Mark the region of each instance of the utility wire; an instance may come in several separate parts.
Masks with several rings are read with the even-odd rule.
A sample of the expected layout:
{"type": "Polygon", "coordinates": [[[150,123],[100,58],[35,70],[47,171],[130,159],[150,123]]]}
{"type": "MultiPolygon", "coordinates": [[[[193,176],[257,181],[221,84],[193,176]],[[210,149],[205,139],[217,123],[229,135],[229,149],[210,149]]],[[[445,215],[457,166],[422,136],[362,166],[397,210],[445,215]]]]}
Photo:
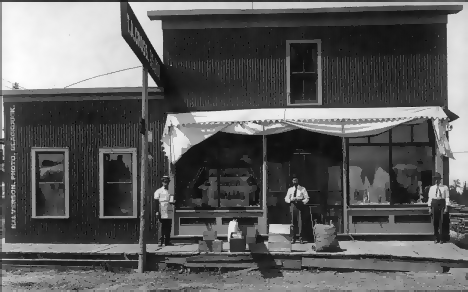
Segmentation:
{"type": "Polygon", "coordinates": [[[67,88],[69,87],[83,82],[86,81],[99,77],[100,77],[124,71],[139,68],[143,66],[138,66],[136,67],[128,68],[112,72],[111,72],[104,74],[92,77],[78,82],[72,84],[65,87],[63,88],[67,88]]]}
{"type": "MultiPolygon", "coordinates": [[[[3,78],[1,79],[5,81],[6,81],[13,85],[14,85],[16,84],[3,78]]],[[[23,89],[27,89],[25,88],[21,86],[20,87],[18,83],[17,83],[19,88],[23,89]]]]}

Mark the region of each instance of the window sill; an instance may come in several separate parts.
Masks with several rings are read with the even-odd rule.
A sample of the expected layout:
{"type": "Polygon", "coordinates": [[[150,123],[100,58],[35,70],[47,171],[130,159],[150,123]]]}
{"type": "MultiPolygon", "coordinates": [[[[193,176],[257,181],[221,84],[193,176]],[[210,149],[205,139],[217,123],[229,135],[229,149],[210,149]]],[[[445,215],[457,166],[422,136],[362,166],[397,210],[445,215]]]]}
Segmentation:
{"type": "Polygon", "coordinates": [[[300,102],[296,103],[290,103],[290,102],[286,105],[290,107],[297,106],[322,106],[322,103],[317,101],[315,102],[308,102],[298,103],[300,102]]]}
{"type": "Polygon", "coordinates": [[[405,209],[424,208],[428,208],[428,207],[427,203],[421,203],[419,204],[410,204],[400,205],[380,204],[373,204],[353,205],[349,205],[348,209],[405,209]]]}
{"type": "Polygon", "coordinates": [[[69,216],[32,216],[32,219],[69,219],[69,216]]]}
{"type": "Polygon", "coordinates": [[[100,216],[99,219],[138,219],[138,216],[100,216]]]}
{"type": "Polygon", "coordinates": [[[220,213],[263,213],[263,210],[259,209],[249,210],[238,210],[234,209],[228,210],[211,210],[207,209],[205,210],[199,209],[201,210],[186,209],[182,209],[180,210],[175,210],[176,213],[194,213],[201,212],[220,213]]]}

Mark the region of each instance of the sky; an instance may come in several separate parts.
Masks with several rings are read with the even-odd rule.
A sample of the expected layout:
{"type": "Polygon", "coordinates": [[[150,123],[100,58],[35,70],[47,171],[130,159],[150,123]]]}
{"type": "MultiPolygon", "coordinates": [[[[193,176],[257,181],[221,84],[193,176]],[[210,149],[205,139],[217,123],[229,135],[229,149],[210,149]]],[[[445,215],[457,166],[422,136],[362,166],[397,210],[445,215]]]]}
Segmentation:
{"type": "MultiPolygon", "coordinates": [[[[97,2],[49,2],[21,3],[9,2],[2,4],[2,91],[12,86],[11,82],[18,82],[21,87],[28,89],[62,88],[91,77],[123,69],[139,66],[140,62],[122,37],[120,29],[120,2],[101,3],[97,2]]],[[[458,179],[468,182],[468,140],[466,132],[468,128],[468,55],[466,51],[468,44],[468,4],[453,2],[412,2],[382,2],[323,2],[271,2],[231,2],[227,3],[217,2],[170,2],[138,3],[130,2],[131,6],[155,49],[162,59],[162,36],[161,21],[150,21],[146,12],[154,10],[213,9],[253,9],[303,8],[396,5],[421,5],[454,4],[463,5],[464,9],[460,13],[448,16],[448,78],[449,108],[461,117],[453,123],[453,129],[450,133],[450,143],[456,159],[450,161],[450,180],[458,179]]],[[[137,87],[142,85],[142,69],[134,69],[101,77],[72,86],[71,88],[114,87],[137,87]]],[[[150,86],[157,86],[152,79],[148,78],[150,86]]]]}

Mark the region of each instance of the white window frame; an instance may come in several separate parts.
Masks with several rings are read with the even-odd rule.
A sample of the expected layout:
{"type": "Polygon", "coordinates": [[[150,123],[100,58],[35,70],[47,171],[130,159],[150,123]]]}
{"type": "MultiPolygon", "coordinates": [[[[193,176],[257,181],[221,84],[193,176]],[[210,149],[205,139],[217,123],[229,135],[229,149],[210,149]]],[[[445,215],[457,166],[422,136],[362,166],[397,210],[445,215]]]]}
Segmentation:
{"type": "Polygon", "coordinates": [[[138,209],[137,198],[137,148],[100,148],[99,151],[99,186],[100,206],[99,219],[124,219],[139,218],[137,213],[138,209]],[[132,154],[132,181],[133,203],[133,215],[129,216],[104,216],[104,158],[104,154],[121,154],[129,153],[132,154]]]}
{"type": "Polygon", "coordinates": [[[31,188],[32,210],[32,219],[69,219],[69,148],[57,148],[49,147],[51,148],[31,147],[31,172],[32,184],[31,188]],[[36,156],[39,151],[39,153],[46,152],[64,152],[64,175],[65,197],[65,216],[37,216],[36,211],[36,160],[36,156]]]}
{"type": "Polygon", "coordinates": [[[313,40],[286,40],[286,82],[287,106],[303,106],[318,105],[322,105],[322,80],[321,43],[321,39],[315,39],[313,40]],[[291,76],[290,75],[291,71],[290,64],[291,55],[290,54],[290,46],[295,43],[305,44],[308,43],[317,43],[317,89],[316,87],[317,93],[317,102],[301,103],[291,103],[291,99],[290,92],[291,92],[290,83],[291,76]]]}

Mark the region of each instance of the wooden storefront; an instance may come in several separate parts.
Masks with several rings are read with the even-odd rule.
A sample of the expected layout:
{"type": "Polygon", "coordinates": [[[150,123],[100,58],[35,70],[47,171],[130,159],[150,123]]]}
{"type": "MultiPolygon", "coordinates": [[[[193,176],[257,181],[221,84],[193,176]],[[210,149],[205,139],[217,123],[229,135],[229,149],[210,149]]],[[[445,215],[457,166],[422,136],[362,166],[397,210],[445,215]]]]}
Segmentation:
{"type": "MultiPolygon", "coordinates": [[[[326,108],[330,109],[347,108],[352,112],[373,108],[431,107],[448,107],[447,76],[447,15],[460,11],[460,6],[390,7],[324,11],[311,9],[298,10],[224,11],[149,11],[149,19],[162,21],[164,44],[164,63],[167,69],[165,91],[171,114],[233,111],[245,109],[300,108],[307,109],[326,108]],[[313,70],[297,74],[318,73],[314,102],[294,98],[291,81],[294,68],[291,60],[294,44],[316,43],[313,70]]],[[[268,234],[268,223],[290,223],[290,214],[284,199],[292,174],[298,175],[311,195],[310,207],[313,219],[333,220],[341,233],[360,234],[430,234],[432,229],[426,204],[394,200],[388,192],[398,193],[401,187],[415,198],[419,189],[432,183],[427,174],[437,171],[443,174],[444,182],[448,185],[448,159],[437,152],[432,123],[429,121],[417,126],[400,126],[377,137],[356,139],[336,137],[299,130],[286,134],[259,136],[255,148],[264,148],[263,153],[257,153],[255,167],[260,169],[256,183],[262,190],[261,210],[256,206],[229,208],[218,202],[211,206],[180,204],[175,214],[175,235],[196,235],[210,227],[225,235],[230,218],[239,218],[243,225],[257,225],[260,233],[268,234]],[[394,177],[408,170],[400,169],[402,164],[414,170],[413,179],[424,177],[422,187],[416,181],[399,184],[400,177],[394,177]],[[374,196],[369,204],[362,204],[362,195],[367,190],[374,196]],[[368,166],[366,158],[384,155],[385,159],[368,166]],[[282,153],[286,151],[291,154],[289,158],[275,159],[275,152],[282,153]],[[348,202],[356,190],[359,194],[354,202],[348,202]],[[355,176],[359,171],[364,172],[360,183],[355,176]],[[376,187],[372,180],[377,175],[380,186],[376,187]],[[304,145],[298,145],[297,139],[305,141],[304,145]],[[384,171],[375,173],[379,167],[384,171]]],[[[207,157],[209,150],[201,150],[230,134],[218,133],[190,149],[173,168],[176,194],[191,186],[177,177],[189,175],[181,169],[191,165],[203,165],[203,158],[198,162],[187,157],[207,157]]],[[[188,196],[203,198],[202,192],[188,196]]]]}
{"type": "MultiPolygon", "coordinates": [[[[237,218],[241,227],[256,226],[261,234],[268,234],[268,224],[290,222],[289,210],[284,200],[291,176],[296,174],[309,193],[312,219],[335,222],[340,233],[359,234],[431,234],[431,225],[425,204],[416,203],[421,187],[427,186],[434,171],[440,172],[448,185],[448,159],[439,153],[433,127],[434,117],[453,119],[448,112],[447,71],[447,15],[462,10],[458,5],[393,8],[386,7],[324,10],[317,9],[269,11],[217,11],[147,12],[151,20],[162,20],[163,36],[164,88],[152,88],[149,95],[149,129],[151,133],[147,209],[148,242],[156,242],[155,205],[151,195],[159,186],[161,176],[169,174],[173,177],[170,187],[176,193],[176,205],[172,236],[187,237],[200,236],[204,230],[211,229],[225,236],[230,220],[237,218]],[[274,113],[262,122],[281,121],[288,111],[312,119],[317,115],[372,116],[371,111],[393,108],[397,113],[412,107],[412,114],[395,119],[422,120],[415,124],[405,123],[387,127],[384,132],[363,137],[346,136],[317,130],[289,129],[273,134],[239,135],[240,122],[262,120],[257,117],[229,121],[239,109],[257,113],[259,118],[270,110],[274,113]],[[181,115],[190,120],[187,126],[209,124],[216,133],[191,145],[171,164],[173,143],[165,149],[164,138],[169,134],[169,120],[176,121],[181,115]],[[196,122],[205,112],[218,114],[231,128],[218,129],[219,121],[196,122]],[[434,113],[426,117],[413,114],[419,110],[434,113]],[[297,69],[294,57],[302,60],[303,67],[297,69]],[[362,202],[367,194],[371,202],[362,202]],[[304,56],[312,56],[308,62],[304,56]]],[[[93,89],[14,91],[4,92],[5,129],[6,211],[6,242],[138,243],[140,178],[140,144],[141,88],[93,89]],[[38,189],[41,183],[61,190],[63,210],[38,211],[38,189]],[[111,187],[113,183],[122,185],[128,204],[107,206],[106,202],[116,201],[104,193],[120,193],[111,187]],[[43,167],[65,169],[63,177],[43,182],[39,171],[43,167]],[[122,177],[104,178],[107,171],[121,167],[123,162],[122,177]]],[[[390,113],[382,122],[391,123],[394,119],[390,113]]]]}
{"type": "MultiPolygon", "coordinates": [[[[5,151],[6,188],[5,209],[5,242],[55,243],[138,243],[139,230],[139,192],[128,195],[131,201],[126,214],[113,212],[106,214],[100,209],[111,204],[112,200],[107,201],[100,189],[102,178],[100,171],[104,171],[103,159],[107,156],[102,152],[108,151],[109,156],[128,155],[133,152],[130,170],[132,174],[131,184],[139,191],[140,152],[141,135],[139,131],[139,125],[141,114],[141,88],[95,88],[91,89],[61,89],[25,91],[20,90],[4,91],[5,127],[6,140],[5,151]],[[45,171],[52,167],[58,168],[63,175],[59,178],[53,178],[50,185],[56,185],[60,191],[55,192],[59,200],[48,202],[55,194],[50,190],[37,191],[41,186],[48,184],[35,171],[45,171]]],[[[149,108],[152,112],[149,122],[149,129],[155,137],[160,136],[164,123],[163,89],[149,88],[149,108]]],[[[160,178],[164,173],[165,165],[159,142],[149,144],[149,153],[154,157],[149,163],[149,173],[148,188],[150,193],[160,186],[160,178]]],[[[151,243],[156,241],[155,216],[148,212],[148,238],[151,243]]],[[[149,210],[154,210],[155,206],[149,195],[147,205],[149,210]]]]}

